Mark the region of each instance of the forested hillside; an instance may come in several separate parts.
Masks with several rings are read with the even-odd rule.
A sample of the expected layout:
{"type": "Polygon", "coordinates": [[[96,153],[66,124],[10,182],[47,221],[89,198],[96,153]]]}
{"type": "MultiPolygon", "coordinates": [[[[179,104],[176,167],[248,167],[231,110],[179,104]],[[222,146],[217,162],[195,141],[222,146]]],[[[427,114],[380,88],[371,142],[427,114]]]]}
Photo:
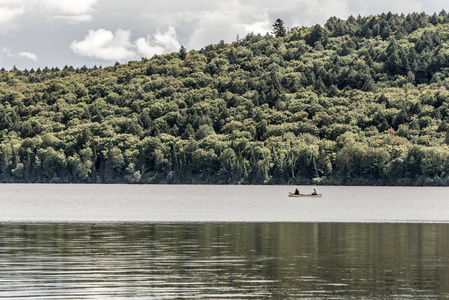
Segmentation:
{"type": "Polygon", "coordinates": [[[342,19],[330,18],[324,26],[293,28],[287,32],[281,19],[275,22],[273,34],[261,35],[251,34],[230,44],[220,43],[205,47],[199,51],[187,51],[182,47],[179,52],[105,68],[64,68],[0,71],[0,182],[174,183],[283,184],[289,183],[304,184],[449,185],[449,14],[443,11],[433,15],[420,14],[398,15],[390,13],[374,16],[342,19]]]}

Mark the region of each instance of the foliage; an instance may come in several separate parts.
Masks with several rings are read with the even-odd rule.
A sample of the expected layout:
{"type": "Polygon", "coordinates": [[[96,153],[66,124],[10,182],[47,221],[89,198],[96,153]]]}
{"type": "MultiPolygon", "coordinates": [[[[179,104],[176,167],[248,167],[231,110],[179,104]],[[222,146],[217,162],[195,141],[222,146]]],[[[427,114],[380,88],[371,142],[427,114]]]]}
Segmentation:
{"type": "Polygon", "coordinates": [[[398,15],[390,13],[374,16],[342,19],[330,18],[324,26],[293,28],[288,33],[263,36],[251,34],[231,44],[221,43],[207,46],[199,51],[187,51],[182,46],[179,52],[103,68],[64,68],[0,71],[0,182],[47,182],[214,183],[279,184],[294,183],[396,185],[449,185],[449,50],[449,15],[444,11],[433,15],[420,14],[398,15]]]}
{"type": "Polygon", "coordinates": [[[285,28],[283,20],[279,19],[277,19],[273,25],[273,28],[275,37],[284,37],[286,36],[287,32],[285,28]]]}

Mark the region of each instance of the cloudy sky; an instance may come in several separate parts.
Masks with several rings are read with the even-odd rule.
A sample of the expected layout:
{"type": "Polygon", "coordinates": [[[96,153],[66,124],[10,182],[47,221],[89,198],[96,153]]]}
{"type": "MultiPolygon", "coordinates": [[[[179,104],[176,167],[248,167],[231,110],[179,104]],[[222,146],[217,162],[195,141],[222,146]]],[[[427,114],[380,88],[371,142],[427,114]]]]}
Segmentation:
{"type": "Polygon", "coordinates": [[[125,62],[164,53],[177,51],[182,44],[189,50],[201,48],[206,45],[217,43],[221,40],[228,42],[234,41],[238,35],[242,37],[251,32],[264,34],[271,31],[273,22],[278,18],[283,19],[287,27],[323,24],[329,17],[334,16],[346,19],[350,15],[366,16],[390,11],[396,13],[426,12],[430,14],[443,10],[449,11],[448,1],[438,0],[296,0],[166,0],[161,1],[147,0],[0,0],[0,66],[10,70],[15,64],[18,69],[43,67],[84,66],[112,66],[116,61],[125,62]]]}

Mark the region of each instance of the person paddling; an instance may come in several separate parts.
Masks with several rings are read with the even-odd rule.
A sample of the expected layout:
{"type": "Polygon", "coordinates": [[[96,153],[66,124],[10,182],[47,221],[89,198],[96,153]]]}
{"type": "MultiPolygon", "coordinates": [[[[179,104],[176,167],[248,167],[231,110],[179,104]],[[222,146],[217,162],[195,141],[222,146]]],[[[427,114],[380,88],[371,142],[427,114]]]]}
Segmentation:
{"type": "Polygon", "coordinates": [[[298,188],[297,187],[294,193],[295,195],[299,195],[300,193],[298,188]]]}

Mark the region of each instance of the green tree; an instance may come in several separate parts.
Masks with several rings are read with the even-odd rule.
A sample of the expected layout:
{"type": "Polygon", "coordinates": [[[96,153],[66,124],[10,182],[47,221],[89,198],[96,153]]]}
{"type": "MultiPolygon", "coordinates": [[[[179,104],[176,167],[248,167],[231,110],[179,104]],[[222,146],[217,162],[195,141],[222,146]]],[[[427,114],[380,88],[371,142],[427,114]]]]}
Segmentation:
{"type": "Polygon", "coordinates": [[[187,51],[185,47],[182,44],[178,52],[178,54],[180,59],[183,60],[185,59],[187,55],[187,51]]]}
{"type": "Polygon", "coordinates": [[[287,33],[286,28],[285,28],[283,20],[279,19],[277,19],[273,25],[273,34],[277,37],[285,37],[287,33]]]}

